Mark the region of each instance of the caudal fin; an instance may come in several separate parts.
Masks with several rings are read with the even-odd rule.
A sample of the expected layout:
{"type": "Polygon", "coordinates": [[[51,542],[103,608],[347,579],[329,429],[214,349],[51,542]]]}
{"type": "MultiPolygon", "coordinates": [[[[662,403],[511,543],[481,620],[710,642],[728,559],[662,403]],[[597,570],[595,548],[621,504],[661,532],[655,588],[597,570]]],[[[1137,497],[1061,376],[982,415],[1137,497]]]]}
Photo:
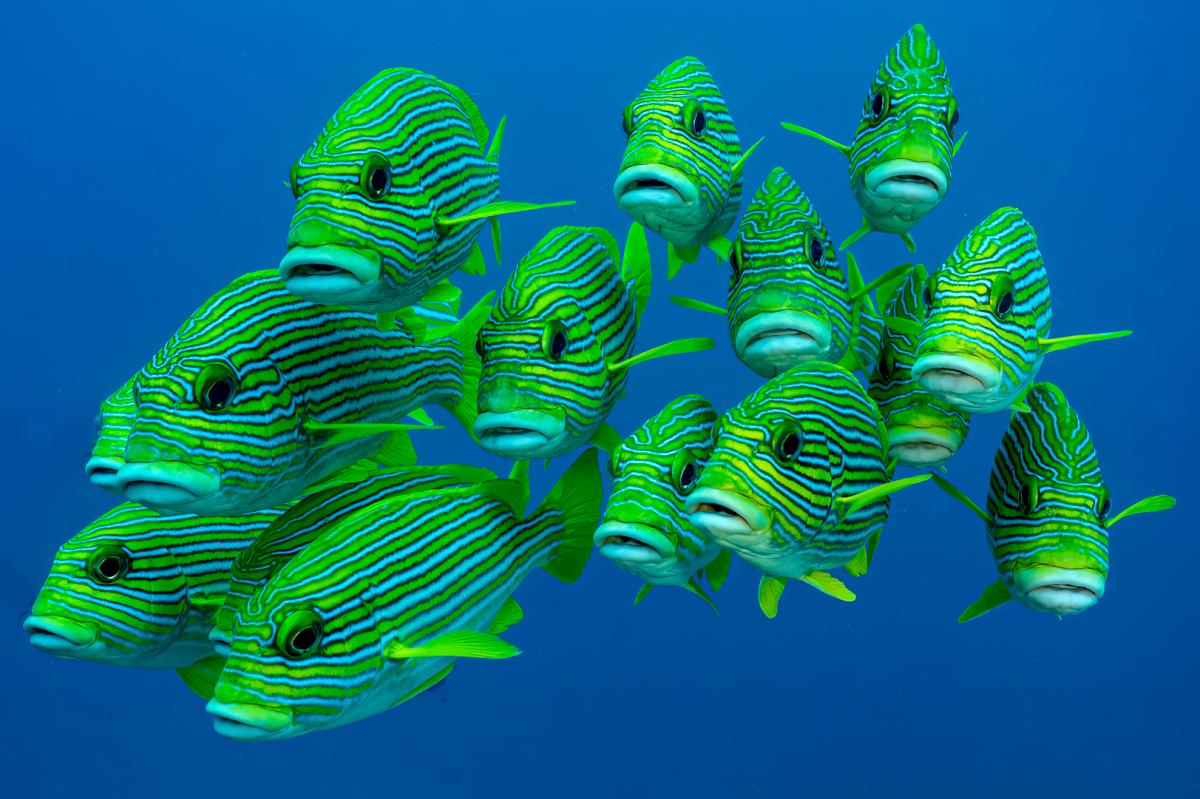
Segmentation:
{"type": "Polygon", "coordinates": [[[536,510],[534,515],[561,512],[564,529],[563,538],[553,558],[544,568],[559,581],[571,583],[580,577],[593,548],[593,535],[599,524],[601,512],[602,492],[597,450],[591,447],[580,455],[565,472],[536,510]]]}

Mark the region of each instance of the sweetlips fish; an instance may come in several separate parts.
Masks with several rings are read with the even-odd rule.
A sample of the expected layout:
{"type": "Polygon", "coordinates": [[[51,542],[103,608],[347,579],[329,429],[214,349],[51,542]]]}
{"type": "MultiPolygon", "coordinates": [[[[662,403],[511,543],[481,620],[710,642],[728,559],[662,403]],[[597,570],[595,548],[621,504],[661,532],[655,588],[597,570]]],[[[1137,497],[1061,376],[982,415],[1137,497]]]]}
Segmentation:
{"type": "Polygon", "coordinates": [[[578,578],[587,560],[600,511],[601,487],[595,449],[582,453],[531,515],[522,514],[527,488],[519,480],[490,481],[460,490],[415,491],[341,518],[278,571],[237,610],[233,626],[231,652],[208,706],[217,733],[241,740],[279,739],[343,725],[393,708],[442,681],[460,657],[507,658],[521,651],[498,635],[523,617],[511,594],[533,569],[540,567],[566,583],[578,578]]]}
{"type": "Polygon", "coordinates": [[[865,286],[853,257],[849,255],[844,273],[830,236],[807,195],[782,168],[775,168],[767,177],[746,210],[728,258],[731,269],[727,309],[683,297],[671,297],[677,305],[726,315],[731,343],[738,358],[760,376],[773,377],[800,363],[817,360],[839,363],[850,370],[872,370],[877,362],[884,324],[869,295],[876,284],[893,276],[891,272],[865,286]]]}
{"type": "Polygon", "coordinates": [[[799,365],[774,378],[722,416],[716,424],[714,451],[685,503],[693,521],[715,541],[763,572],[759,588],[759,604],[765,615],[774,617],[787,580],[800,580],[842,601],[853,601],[855,595],[826,570],[845,565],[853,575],[864,574],[888,514],[889,494],[928,479],[928,474],[890,482],[885,462],[886,435],[877,409],[853,375],[837,365],[819,361],[799,365]]]}
{"type": "Polygon", "coordinates": [[[131,379],[103,401],[96,419],[97,437],[89,459],[85,465],[85,472],[92,484],[110,491],[116,491],[116,475],[124,460],[124,453],[128,436],[136,411],[133,388],[135,381],[131,379]]]}
{"type": "Polygon", "coordinates": [[[230,652],[234,619],[238,609],[281,568],[320,536],[324,531],[344,518],[375,504],[383,504],[411,492],[458,489],[495,479],[495,474],[485,469],[456,465],[375,470],[361,474],[359,480],[332,486],[306,496],[278,518],[236,557],[231,568],[228,588],[214,619],[209,637],[219,655],[226,658],[230,652]]]}
{"type": "Polygon", "coordinates": [[[1046,354],[1086,343],[1128,336],[1131,330],[1049,339],[1051,312],[1049,283],[1034,229],[1017,208],[1003,207],[993,212],[967,234],[947,260],[929,276],[922,295],[927,314],[922,326],[908,320],[887,319],[887,324],[898,332],[919,336],[919,344],[911,372],[921,387],[940,399],[966,411],[981,413],[1024,408],[1023,397],[1035,378],[1046,354]]]}
{"type": "Polygon", "coordinates": [[[136,503],[124,503],[108,511],[63,544],[23,626],[32,645],[55,656],[132,667],[178,669],[185,682],[199,691],[198,682],[212,682],[212,668],[220,669],[209,636],[214,614],[223,601],[233,559],[285,509],[277,508],[236,516],[161,515],[136,503]]]}
{"type": "Polygon", "coordinates": [[[609,459],[614,483],[601,525],[596,529],[593,540],[600,553],[645,582],[635,600],[635,605],[656,585],[674,585],[682,587],[716,607],[699,582],[705,575],[713,590],[719,590],[729,570],[730,555],[693,524],[685,510],[686,495],[696,483],[712,449],[712,431],[717,415],[709,401],[695,394],[678,397],[619,444],[609,459]]]}
{"type": "Polygon", "coordinates": [[[784,128],[807,135],[831,145],[849,158],[850,185],[863,214],[862,226],[839,247],[844,250],[873,230],[899,235],[911,250],[916,249],[909,231],[943,200],[950,186],[951,162],[966,137],[955,135],[960,111],[941,54],[924,27],[917,23],[892,48],[873,79],[853,142],[847,146],[801,126],[782,122],[784,128]]]}
{"type": "Polygon", "coordinates": [[[743,164],[758,143],[744,154],[728,108],[708,69],[695,57],[684,57],[670,64],[622,111],[622,126],[628,141],[613,190],[618,205],[638,223],[662,235],[668,242],[668,275],[673,278],[682,263],[695,261],[702,246],[713,246],[719,255],[727,252],[728,243],[721,236],[733,226],[741,201],[743,164]]]}
{"type": "MultiPolygon", "coordinates": [[[[936,397],[918,384],[912,373],[918,346],[918,337],[887,328],[884,332],[880,359],[869,381],[869,395],[879,408],[887,433],[889,460],[908,466],[922,468],[940,466],[950,459],[962,445],[968,432],[970,415],[965,411],[936,397]]],[[[924,265],[908,265],[898,284],[880,288],[879,301],[887,317],[919,325],[925,318],[927,311],[924,300],[927,277],[924,265]]]]}
{"type": "Polygon", "coordinates": [[[499,257],[498,215],[574,203],[566,202],[536,204],[499,200],[498,160],[504,124],[502,120],[489,146],[487,128],[473,100],[459,88],[420,71],[400,68],[382,71],[344,101],[312,145],[292,167],[289,183],[297,203],[287,239],[288,250],[280,264],[280,275],[290,291],[313,302],[348,307],[386,316],[415,303],[456,270],[482,275],[485,266],[476,239],[487,219],[493,223],[493,240],[499,257]]]}
{"type": "Polygon", "coordinates": [[[414,316],[382,330],[373,316],[343,308],[317,305],[290,294],[274,270],[241,276],[204,303],[134,378],[137,413],[115,482],[123,496],[160,512],[220,515],[244,513],[285,503],[353,463],[374,454],[411,426],[396,420],[429,404],[442,404],[469,429],[474,417],[474,396],[479,367],[472,343],[492,299],[485,296],[462,320],[448,327],[424,328],[414,316]]]}
{"type": "Polygon", "coordinates": [[[1032,609],[1060,616],[1078,614],[1095,605],[1104,594],[1109,568],[1109,529],[1126,516],[1171,509],[1176,501],[1165,494],[1148,497],[1113,515],[1110,490],[1103,480],[1093,442],[1084,424],[1058,387],[1048,382],[1034,385],[1028,396],[1029,411],[1013,414],[994,461],[985,510],[942,477],[934,474],[934,481],[985,521],[988,544],[1001,577],[959,616],[959,622],[969,621],[1012,599],[1032,609]]]}
{"type": "Polygon", "coordinates": [[[621,438],[605,421],[614,404],[623,396],[628,372],[632,365],[666,355],[712,349],[712,339],[694,338],[674,341],[633,356],[634,335],[650,294],[650,263],[643,229],[634,224],[630,229],[622,261],[614,236],[599,228],[561,227],[549,231],[519,263],[510,276],[491,315],[481,329],[475,346],[482,361],[474,434],[483,449],[514,460],[552,457],[570,452],[591,441],[610,451],[621,438]]]}

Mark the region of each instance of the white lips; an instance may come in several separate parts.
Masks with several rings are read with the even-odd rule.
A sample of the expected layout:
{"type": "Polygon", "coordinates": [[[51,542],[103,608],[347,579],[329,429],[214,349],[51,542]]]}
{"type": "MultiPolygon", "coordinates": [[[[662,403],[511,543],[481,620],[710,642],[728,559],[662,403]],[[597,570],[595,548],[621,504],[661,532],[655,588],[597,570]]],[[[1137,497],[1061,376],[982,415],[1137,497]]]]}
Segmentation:
{"type": "Polygon", "coordinates": [[[280,274],[290,292],[310,301],[323,304],[357,304],[370,300],[378,287],[381,269],[380,255],[374,252],[368,253],[351,248],[333,245],[324,245],[316,247],[293,246],[280,262],[280,274]],[[314,265],[333,268],[327,271],[305,269],[314,265]]]}
{"type": "Polygon", "coordinates": [[[628,212],[633,208],[649,205],[659,207],[679,207],[694,204],[698,199],[699,193],[692,181],[682,171],[660,164],[642,164],[628,167],[620,172],[614,184],[614,195],[619,206],[628,212]],[[664,185],[638,185],[642,182],[664,185]]]}
{"type": "Polygon", "coordinates": [[[565,419],[556,415],[532,410],[518,410],[505,412],[483,412],[478,414],[473,426],[473,433],[482,448],[499,456],[517,459],[549,457],[555,454],[565,435],[565,419]]]}
{"type": "Polygon", "coordinates": [[[1105,577],[1098,572],[1088,569],[1072,569],[1041,565],[1018,569],[1013,576],[1015,592],[1022,602],[1033,609],[1058,615],[1073,615],[1084,611],[1096,604],[1105,592],[1105,577]]]}
{"type": "Polygon", "coordinates": [[[922,427],[903,425],[888,430],[889,448],[889,456],[898,458],[900,462],[910,466],[927,467],[937,466],[945,462],[958,450],[962,443],[962,436],[948,428],[940,426],[922,427]]]}
{"type": "Polygon", "coordinates": [[[902,159],[892,159],[876,166],[867,171],[863,178],[863,183],[867,191],[878,196],[929,202],[937,202],[944,198],[948,185],[946,173],[932,163],[902,159]]]}
{"type": "Polygon", "coordinates": [[[149,461],[150,462],[124,463],[116,474],[116,490],[131,501],[138,502],[152,508],[185,511],[192,503],[214,496],[220,488],[220,478],[207,470],[177,462],[149,461]]]}
{"type": "Polygon", "coordinates": [[[771,521],[764,511],[746,498],[734,493],[717,489],[702,487],[693,491],[687,498],[685,509],[694,524],[710,533],[716,542],[724,542],[753,535],[768,528],[771,521]],[[712,511],[704,508],[709,505],[725,508],[733,514],[712,511]]]}
{"type": "Polygon", "coordinates": [[[803,312],[783,310],[756,314],[740,325],[735,335],[734,347],[740,358],[762,377],[774,377],[796,364],[824,358],[828,353],[831,341],[831,330],[828,322],[812,314],[803,312]]]}
{"type": "Polygon", "coordinates": [[[991,410],[999,410],[1008,405],[998,394],[1001,387],[1001,376],[999,370],[981,359],[960,353],[933,352],[918,357],[912,368],[912,375],[921,387],[935,395],[968,410],[984,412],[991,410]]]}
{"type": "Polygon", "coordinates": [[[603,556],[613,560],[621,560],[642,563],[656,562],[674,556],[675,548],[669,539],[656,529],[643,524],[613,521],[605,521],[594,533],[593,542],[603,556]]]}

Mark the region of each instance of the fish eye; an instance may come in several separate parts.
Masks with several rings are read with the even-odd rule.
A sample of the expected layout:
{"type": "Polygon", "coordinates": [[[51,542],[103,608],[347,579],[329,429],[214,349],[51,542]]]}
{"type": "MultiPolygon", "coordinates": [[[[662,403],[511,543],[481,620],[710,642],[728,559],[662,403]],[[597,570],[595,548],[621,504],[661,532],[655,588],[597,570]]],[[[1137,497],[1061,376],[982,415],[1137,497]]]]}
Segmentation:
{"type": "Polygon", "coordinates": [[[568,344],[566,329],[559,321],[553,321],[544,329],[542,340],[542,350],[545,356],[554,361],[560,360],[566,351],[568,344]]]}
{"type": "Polygon", "coordinates": [[[631,137],[634,127],[632,111],[632,106],[627,106],[623,109],[622,116],[622,129],[627,138],[631,137]]]}
{"type": "Polygon", "coordinates": [[[316,651],[320,644],[323,636],[323,626],[316,614],[308,610],[290,613],[279,627],[276,637],[276,644],[287,658],[302,658],[316,651]]]}
{"type": "Polygon", "coordinates": [[[297,161],[292,164],[289,175],[289,182],[291,191],[294,198],[298,199],[301,193],[299,185],[299,162],[297,161]]]}
{"type": "Polygon", "coordinates": [[[1097,515],[1100,521],[1106,521],[1112,509],[1112,502],[1111,497],[1106,490],[1103,495],[1103,498],[1097,500],[1098,506],[1097,515]]]}
{"type": "Polygon", "coordinates": [[[671,474],[673,484],[681,492],[688,492],[696,483],[699,473],[699,469],[693,456],[684,450],[677,454],[672,463],[671,474]]]}
{"type": "Polygon", "coordinates": [[[890,104],[888,95],[885,90],[880,90],[873,93],[870,97],[868,103],[868,113],[873,120],[878,120],[884,116],[887,112],[890,104]]]}
{"type": "Polygon", "coordinates": [[[955,128],[959,121],[959,111],[956,99],[952,97],[950,100],[947,111],[947,130],[952,138],[954,134],[955,128]]]}
{"type": "Polygon", "coordinates": [[[127,574],[131,564],[129,555],[122,548],[109,546],[97,550],[89,559],[87,567],[89,575],[98,583],[111,584],[119,580],[127,574]]]}
{"type": "Polygon", "coordinates": [[[796,459],[800,451],[802,442],[799,430],[790,426],[784,426],[777,435],[775,442],[775,453],[779,460],[790,463],[796,459]]]}
{"type": "Polygon", "coordinates": [[[878,369],[879,377],[884,380],[890,380],[895,372],[895,363],[893,354],[890,348],[885,347],[881,353],[878,369]]]}
{"type": "Polygon", "coordinates": [[[485,351],[482,331],[480,331],[475,338],[474,347],[475,353],[481,358],[483,358],[485,351]]]}
{"type": "Polygon", "coordinates": [[[1039,485],[1036,479],[1030,478],[1023,485],[1021,500],[1023,510],[1031,514],[1035,511],[1039,503],[1039,485]]]}
{"type": "Polygon", "coordinates": [[[824,261],[826,253],[825,245],[817,235],[811,231],[806,233],[807,241],[806,250],[811,264],[815,267],[821,267],[825,265],[824,261]]]}
{"type": "Polygon", "coordinates": [[[931,281],[928,281],[923,288],[921,298],[924,309],[927,317],[931,312],[933,303],[931,281]]]}
{"type": "Polygon", "coordinates": [[[234,397],[237,389],[236,376],[228,366],[222,363],[213,363],[203,368],[197,378],[195,385],[195,400],[202,409],[209,411],[217,411],[226,407],[234,397]]]}
{"type": "Polygon", "coordinates": [[[1012,309],[1014,301],[1012,292],[1006,292],[1001,297],[996,308],[996,313],[998,317],[1002,319],[1008,316],[1012,309]]]}
{"type": "Polygon", "coordinates": [[[618,456],[615,451],[608,459],[607,464],[607,469],[609,476],[615,479],[618,475],[619,469],[618,460],[618,456]]]}
{"type": "Polygon", "coordinates": [[[731,270],[731,282],[735,282],[740,276],[743,266],[743,261],[741,241],[739,238],[734,243],[730,251],[729,259],[729,263],[731,270]]]}
{"type": "Polygon", "coordinates": [[[360,178],[360,186],[367,195],[375,199],[380,199],[386,195],[391,183],[390,165],[386,158],[377,153],[371,153],[364,162],[360,178]]]}
{"type": "Polygon", "coordinates": [[[990,302],[997,318],[1006,319],[1014,308],[1014,298],[1012,281],[1006,274],[1001,274],[992,282],[990,302]]]}
{"type": "Polygon", "coordinates": [[[701,137],[707,128],[707,117],[699,101],[694,99],[689,99],[685,104],[683,110],[683,123],[688,132],[694,137],[701,137]]]}

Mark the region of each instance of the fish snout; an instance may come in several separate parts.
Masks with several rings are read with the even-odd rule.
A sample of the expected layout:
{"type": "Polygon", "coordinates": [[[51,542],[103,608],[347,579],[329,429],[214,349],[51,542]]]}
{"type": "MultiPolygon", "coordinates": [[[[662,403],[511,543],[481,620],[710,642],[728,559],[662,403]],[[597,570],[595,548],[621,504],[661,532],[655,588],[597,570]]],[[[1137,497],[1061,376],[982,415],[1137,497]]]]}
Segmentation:
{"type": "Polygon", "coordinates": [[[214,470],[167,459],[139,460],[122,464],[116,475],[116,490],[130,501],[137,502],[160,512],[201,512],[196,503],[215,497],[221,486],[220,475],[214,470]]]}
{"type": "Polygon", "coordinates": [[[34,646],[52,654],[67,655],[81,651],[95,642],[97,635],[97,627],[57,615],[35,613],[23,620],[22,627],[29,637],[29,642],[34,646]]]}
{"type": "Polygon", "coordinates": [[[116,476],[119,469],[125,463],[122,458],[98,456],[92,456],[85,465],[85,473],[92,484],[109,491],[117,491],[116,476]]]}
{"type": "Polygon", "coordinates": [[[214,717],[214,729],[219,735],[238,740],[260,740],[272,738],[286,737],[293,727],[293,715],[290,708],[253,703],[239,702],[224,702],[215,697],[206,704],[206,711],[214,717]]]}
{"type": "Polygon", "coordinates": [[[965,349],[940,349],[922,347],[912,367],[912,376],[921,387],[932,394],[965,410],[985,412],[1002,408],[1009,403],[995,407],[1004,382],[1002,371],[983,357],[965,349]]]}
{"type": "Polygon", "coordinates": [[[832,339],[832,330],[827,313],[788,310],[776,310],[752,315],[739,325],[734,335],[734,347],[738,357],[760,376],[773,377],[800,363],[810,361],[827,359],[832,339]]]}
{"type": "Polygon", "coordinates": [[[888,458],[895,458],[902,464],[919,468],[935,467],[949,460],[962,445],[963,435],[952,427],[931,420],[917,419],[898,419],[888,423],[888,458]]]}
{"type": "Polygon", "coordinates": [[[1018,599],[1024,604],[1036,610],[1061,616],[1078,614],[1094,606],[1104,594],[1106,580],[1105,574],[1090,568],[1067,568],[1042,564],[1016,569],[1013,574],[1013,589],[1018,599]]]}
{"type": "Polygon", "coordinates": [[[502,411],[481,411],[474,422],[472,432],[482,448],[496,455],[519,460],[534,458],[550,457],[559,454],[566,438],[566,421],[565,412],[558,410],[514,409],[502,411]]]}

